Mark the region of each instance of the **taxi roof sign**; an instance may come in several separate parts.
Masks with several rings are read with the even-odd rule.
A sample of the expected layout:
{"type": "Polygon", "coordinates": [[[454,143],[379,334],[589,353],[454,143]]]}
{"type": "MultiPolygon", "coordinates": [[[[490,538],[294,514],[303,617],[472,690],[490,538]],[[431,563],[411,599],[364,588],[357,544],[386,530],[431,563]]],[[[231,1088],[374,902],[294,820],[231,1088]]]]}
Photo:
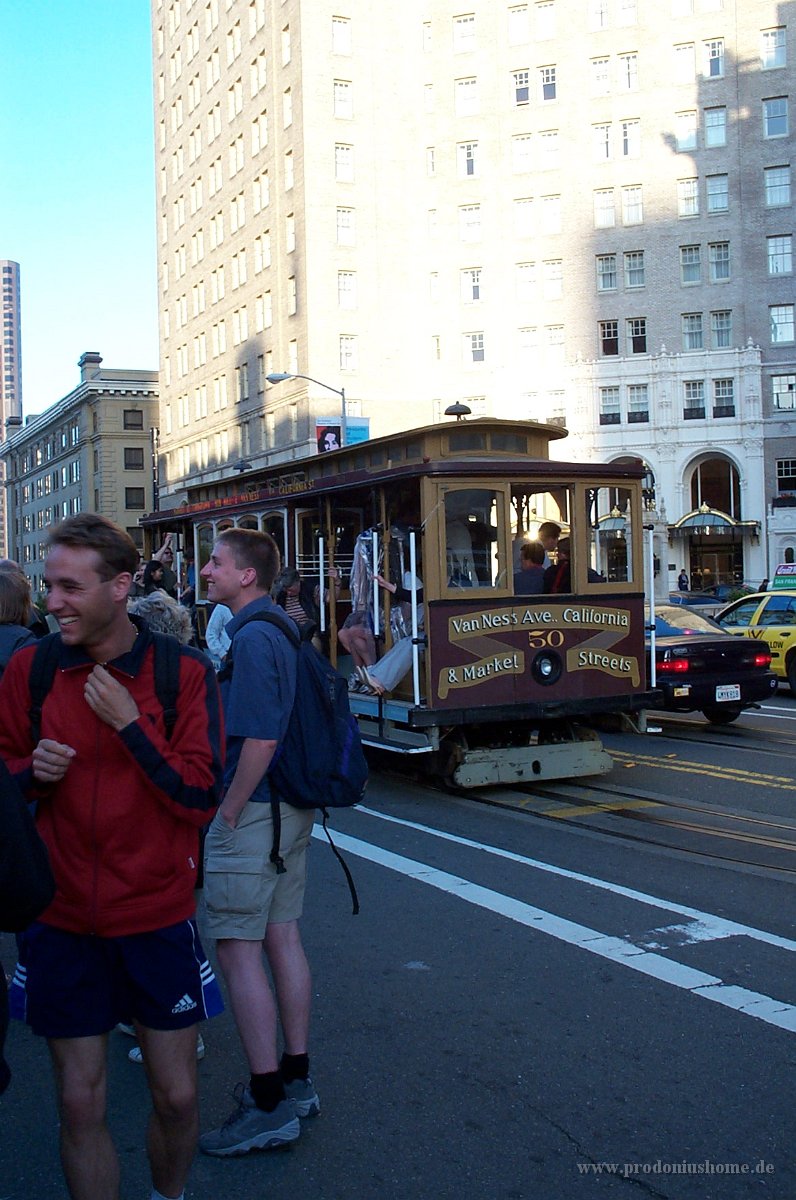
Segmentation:
{"type": "Polygon", "coordinates": [[[772,590],[787,588],[796,588],[796,564],[781,564],[776,567],[774,575],[770,585],[772,590]]]}

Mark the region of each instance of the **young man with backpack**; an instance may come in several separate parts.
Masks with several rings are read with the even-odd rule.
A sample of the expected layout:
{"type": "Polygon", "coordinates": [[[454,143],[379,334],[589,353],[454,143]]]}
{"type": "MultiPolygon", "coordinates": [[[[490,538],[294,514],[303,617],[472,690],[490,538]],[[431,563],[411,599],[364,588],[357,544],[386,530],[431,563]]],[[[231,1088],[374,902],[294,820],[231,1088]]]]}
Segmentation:
{"type": "Polygon", "coordinates": [[[139,555],[127,533],[98,514],[82,513],[51,529],[44,571],[49,613],[58,621],[59,632],[15,654],[0,683],[0,755],[28,799],[37,801],[36,826],[49,851],[56,887],[54,899],[22,937],[20,964],[11,987],[12,1010],[49,1042],[59,1102],[61,1159],[71,1200],[119,1200],[120,1166],[106,1121],[107,1036],[119,1021],[135,1021],[154,1105],[146,1136],[155,1200],[181,1200],[198,1138],[196,1024],[222,1010],[219,988],[200,945],[194,915],[200,829],[215,808],[221,784],[222,728],[217,684],[210,662],[197,651],[156,635],[127,615],[127,597],[139,555]]]}
{"type": "Polygon", "coordinates": [[[227,739],[225,790],[222,803],[208,831],[205,851],[204,916],[208,933],[217,939],[217,953],[250,1071],[249,1085],[240,1090],[238,1107],[221,1127],[200,1137],[200,1149],[209,1155],[226,1156],[284,1145],[299,1137],[299,1117],[319,1113],[319,1100],[309,1075],[308,1044],[311,991],[310,972],[299,931],[306,875],[305,857],[314,819],[313,810],[281,802],[277,810],[281,826],[276,848],[268,770],[286,733],[294,702],[297,672],[296,625],[270,599],[270,590],[279,569],[279,551],[270,534],[239,528],[222,531],[201,574],[207,582],[209,600],[227,605],[234,615],[227,626],[235,672],[220,675],[227,739]],[[263,965],[263,948],[270,965],[277,997],[276,1002],[263,965]],[[277,1049],[277,1007],[285,1045],[280,1061],[277,1049]]]}

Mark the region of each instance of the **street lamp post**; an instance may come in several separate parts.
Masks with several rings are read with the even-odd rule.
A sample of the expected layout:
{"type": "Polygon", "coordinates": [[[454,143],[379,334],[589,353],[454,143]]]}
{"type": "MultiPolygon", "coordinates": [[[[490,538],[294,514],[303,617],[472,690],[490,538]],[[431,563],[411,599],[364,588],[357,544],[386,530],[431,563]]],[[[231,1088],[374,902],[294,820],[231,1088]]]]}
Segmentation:
{"type": "Polygon", "coordinates": [[[292,379],[304,379],[336,394],[341,398],[342,425],[341,434],[341,445],[347,445],[347,421],[346,398],[344,388],[338,389],[307,375],[298,373],[280,373],[267,374],[266,378],[269,383],[276,384],[292,379]]]}

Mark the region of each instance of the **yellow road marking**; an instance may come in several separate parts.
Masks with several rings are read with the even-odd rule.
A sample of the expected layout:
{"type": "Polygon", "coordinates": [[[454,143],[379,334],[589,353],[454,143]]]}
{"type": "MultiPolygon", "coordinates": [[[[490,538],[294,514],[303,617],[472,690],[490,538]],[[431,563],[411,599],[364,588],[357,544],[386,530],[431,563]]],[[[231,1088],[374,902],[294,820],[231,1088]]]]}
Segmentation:
{"type": "Polygon", "coordinates": [[[715,767],[700,763],[683,760],[673,762],[667,759],[643,755],[631,755],[616,751],[611,751],[611,757],[626,766],[654,766],[682,773],[696,774],[719,779],[795,791],[796,785],[792,777],[783,777],[726,767],[715,767]]]}
{"type": "Polygon", "coordinates": [[[548,810],[544,815],[556,818],[563,818],[619,811],[629,809],[636,809],[660,806],[658,802],[650,801],[622,801],[612,803],[565,807],[548,810]]]}

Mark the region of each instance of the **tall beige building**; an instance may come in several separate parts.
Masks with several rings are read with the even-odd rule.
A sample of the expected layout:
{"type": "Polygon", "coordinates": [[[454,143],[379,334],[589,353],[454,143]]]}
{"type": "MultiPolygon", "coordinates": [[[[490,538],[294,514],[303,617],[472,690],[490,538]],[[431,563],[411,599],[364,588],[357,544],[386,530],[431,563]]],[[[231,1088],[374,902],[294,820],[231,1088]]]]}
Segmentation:
{"type": "Polygon", "coordinates": [[[709,557],[715,572],[767,573],[768,560],[794,553],[796,528],[789,511],[796,488],[796,347],[793,274],[793,67],[796,60],[796,3],[735,0],[536,0],[526,4],[473,0],[463,7],[440,0],[344,0],[153,0],[160,277],[161,441],[166,496],[269,461],[290,460],[314,447],[316,420],[338,416],[344,389],[348,414],[367,417],[375,434],[437,419],[451,402],[465,401],[473,411],[563,421],[573,433],[559,448],[564,456],[641,454],[672,531],[672,557],[709,557]],[[705,505],[730,516],[707,549],[677,525],[705,505]],[[327,386],[300,379],[270,385],[273,372],[307,375],[327,386]]]}
{"type": "MultiPolygon", "coordinates": [[[[10,260],[0,260],[0,280],[3,326],[0,348],[0,440],[4,435],[7,421],[15,422],[21,416],[22,408],[20,285],[20,271],[19,264],[10,260]]],[[[4,464],[0,461],[0,557],[7,556],[8,534],[7,530],[4,479],[4,464]]]]}

